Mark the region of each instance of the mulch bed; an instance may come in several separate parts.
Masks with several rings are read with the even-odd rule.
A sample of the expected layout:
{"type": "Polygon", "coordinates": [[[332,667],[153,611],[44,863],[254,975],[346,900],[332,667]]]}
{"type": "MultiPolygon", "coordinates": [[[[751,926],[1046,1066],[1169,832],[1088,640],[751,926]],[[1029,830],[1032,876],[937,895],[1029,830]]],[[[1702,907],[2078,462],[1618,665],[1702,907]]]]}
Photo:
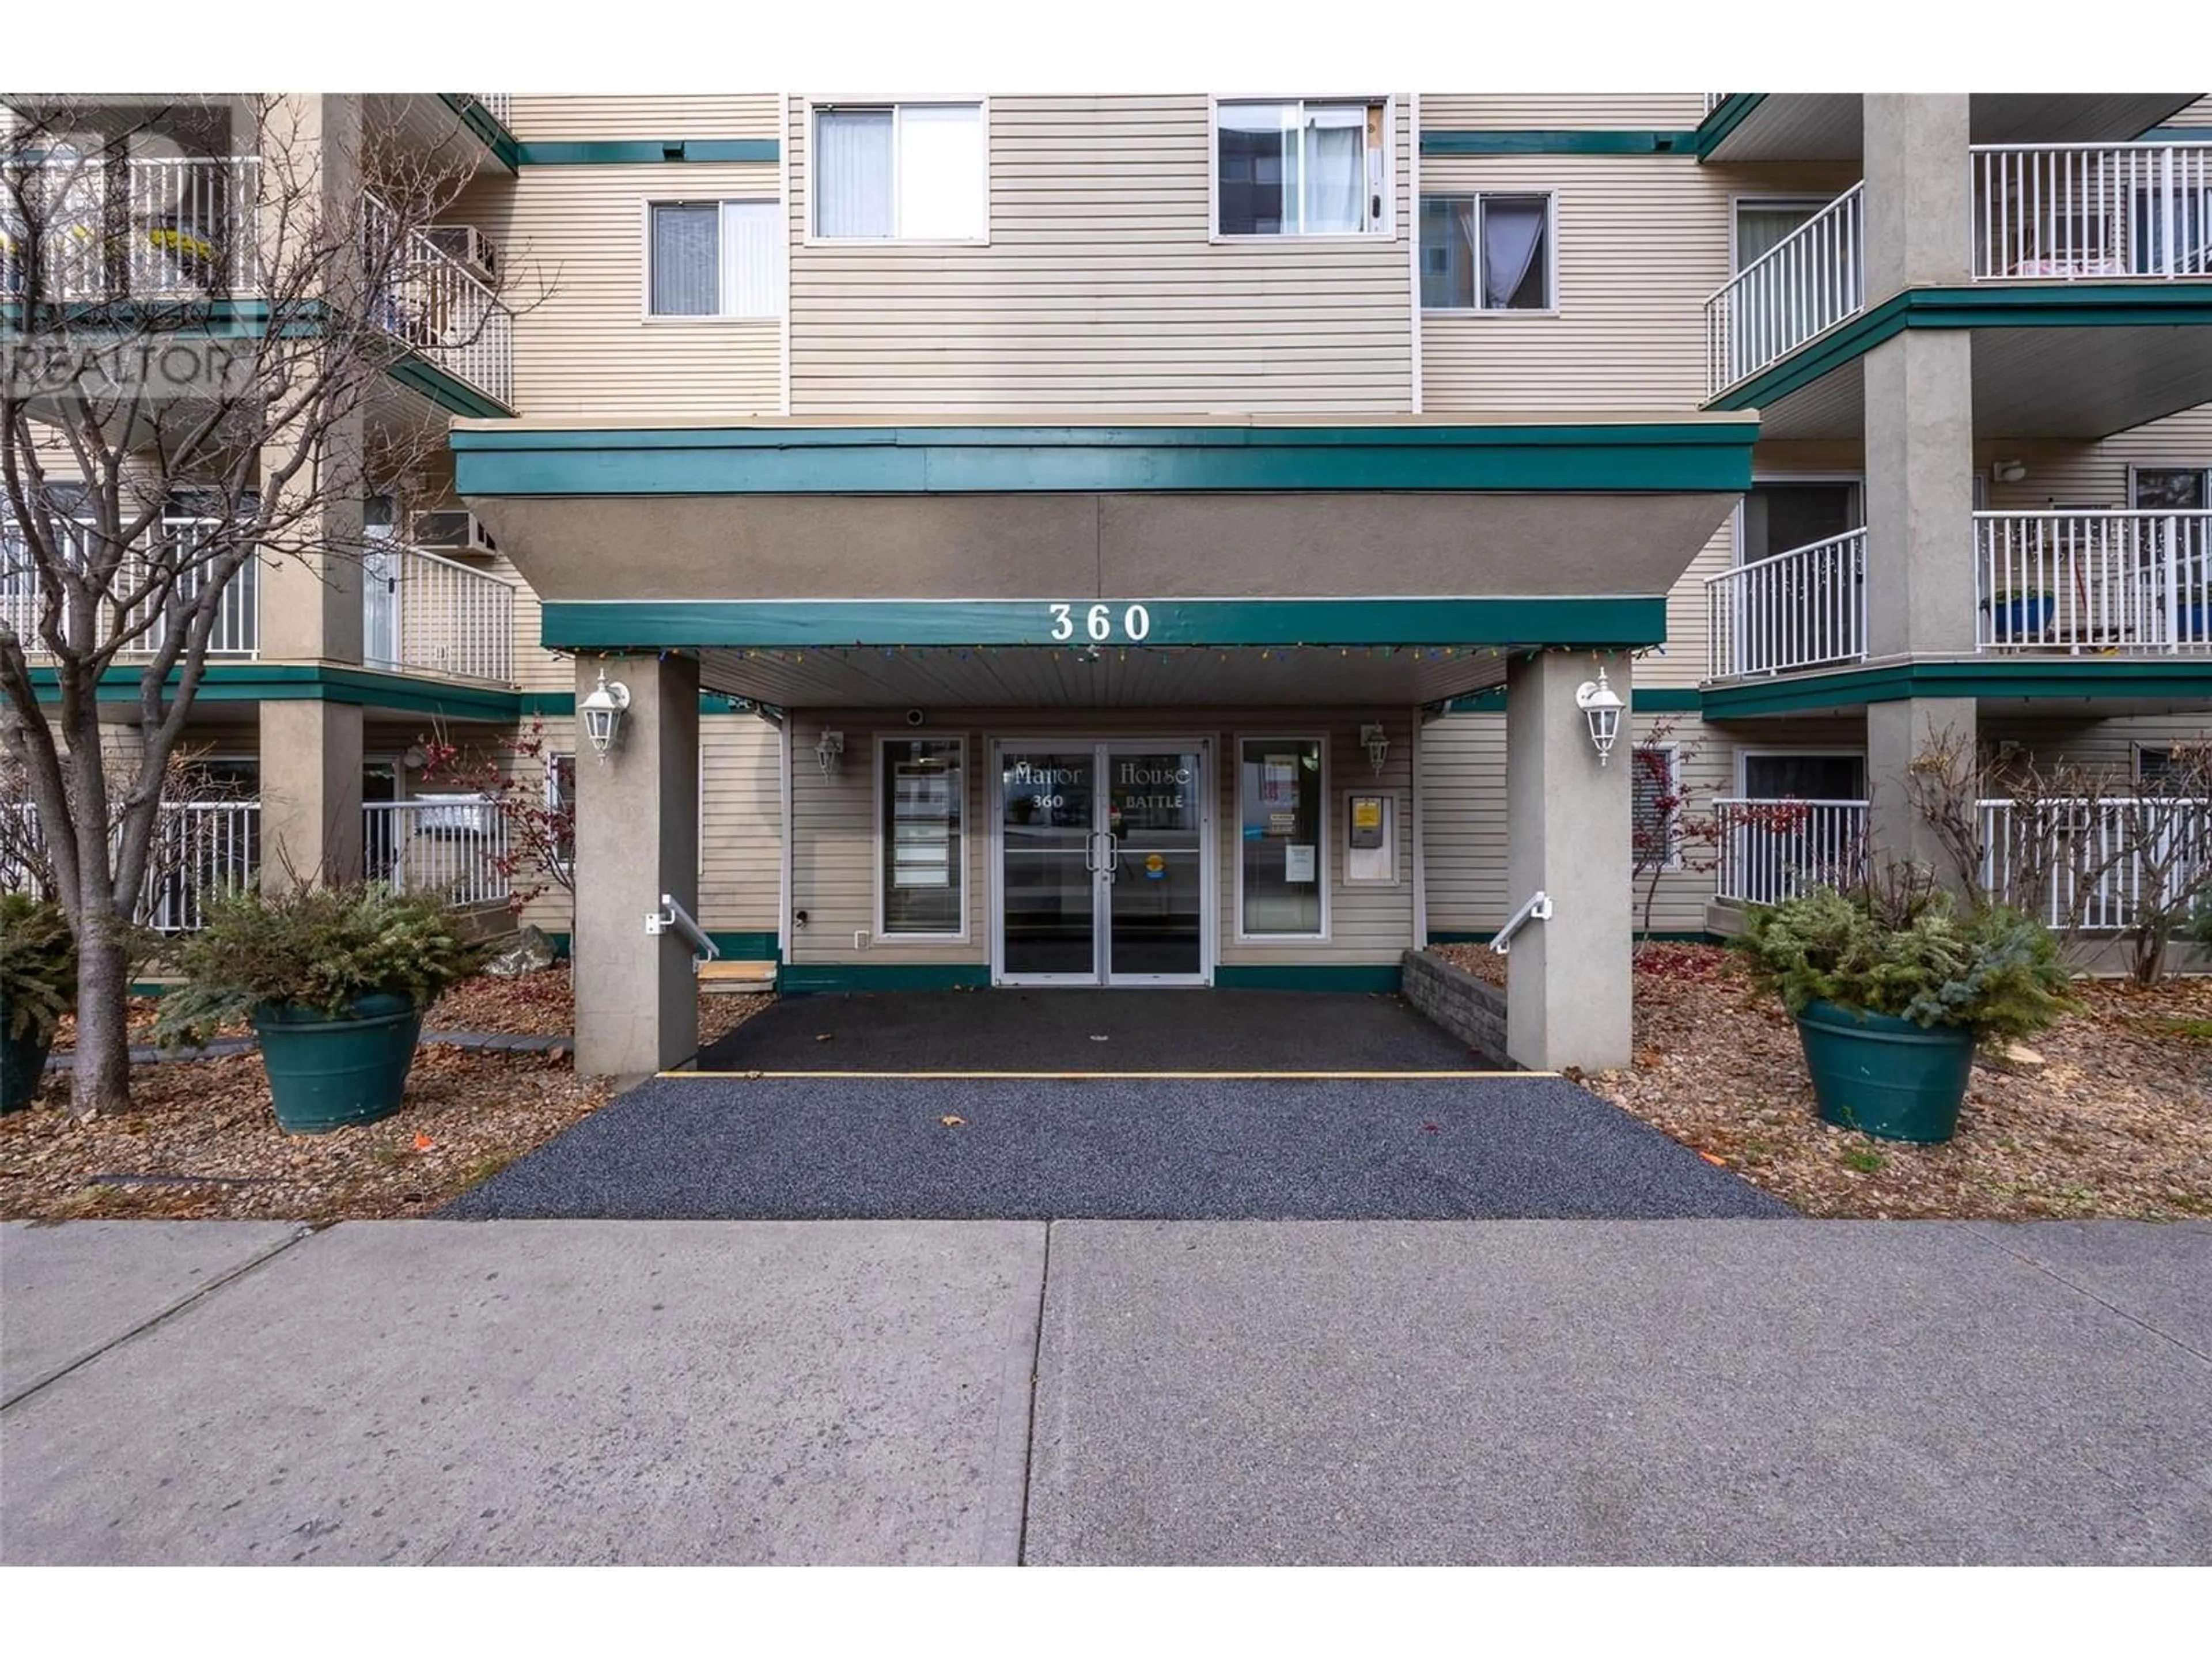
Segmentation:
{"type": "MultiPolygon", "coordinates": [[[[1929,1148],[1875,1139],[1819,1121],[1796,1028],[1776,999],[1753,994],[1741,960],[1719,946],[1651,943],[1639,947],[1635,987],[1635,1064],[1580,1079],[1595,1092],[1809,1215],[1856,1218],[2170,1218],[2212,1216],[2212,979],[2174,980],[2146,990],[2115,981],[2080,981],[2075,991],[2087,1006],[2032,1041],[2047,1063],[2039,1073],[2010,1073],[1978,1064],[1954,1141],[1929,1148]]],[[[1436,945],[1435,953],[1502,985],[1504,963],[1481,946],[1436,945]]]]}
{"type": "MultiPolygon", "coordinates": [[[[611,1079],[578,1076],[567,1053],[508,1054],[427,1042],[416,1054],[401,1111],[382,1121],[311,1136],[288,1136],[277,1128],[258,1055],[134,1066],[131,1111],[80,1121],[67,1112],[69,1074],[52,1073],[31,1108],[0,1117],[0,1220],[131,1218],[334,1220],[427,1215],[595,1110],[613,1097],[611,1079]]],[[[425,1020],[431,1028],[557,1036],[573,1031],[573,1005],[565,966],[515,979],[480,978],[444,996],[425,1020]]],[[[700,997],[701,1043],[713,1042],[772,1002],[770,995],[714,994],[700,997]]],[[[134,1041],[154,1006],[149,999],[133,1006],[134,1041]]]]}

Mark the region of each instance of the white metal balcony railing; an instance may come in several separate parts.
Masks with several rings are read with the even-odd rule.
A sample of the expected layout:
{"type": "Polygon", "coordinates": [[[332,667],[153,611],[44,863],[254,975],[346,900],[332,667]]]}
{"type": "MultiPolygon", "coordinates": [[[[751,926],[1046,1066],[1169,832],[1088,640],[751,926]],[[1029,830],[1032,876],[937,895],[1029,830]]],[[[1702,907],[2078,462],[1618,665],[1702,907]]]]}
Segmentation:
{"type": "MultiPolygon", "coordinates": [[[[0,524],[0,618],[22,640],[27,652],[38,655],[44,584],[18,527],[0,524]]],[[[258,653],[258,560],[248,558],[224,587],[208,646],[212,659],[252,659],[258,653]]],[[[186,544],[174,556],[184,567],[177,585],[181,600],[191,603],[210,577],[205,568],[190,568],[191,543],[221,520],[205,518],[174,516],[161,520],[159,534],[186,544]]],[[[125,645],[118,654],[125,659],[150,656],[161,645],[167,624],[157,617],[148,629],[125,645]]],[[[143,578],[127,561],[117,575],[112,591],[127,594],[143,578]]],[[[96,623],[102,639],[112,635],[112,615],[104,609],[96,623]]],[[[143,605],[125,615],[129,624],[150,612],[143,605]]]]}
{"type": "Polygon", "coordinates": [[[1980,146],[1972,146],[1975,280],[2203,277],[2212,275],[2212,142],[1980,146]]]}
{"type": "Polygon", "coordinates": [[[1707,579],[1708,678],[1717,679],[1777,673],[1863,659],[1867,649],[1865,561],[1866,531],[1863,528],[1733,568],[1707,579]]]}
{"type": "Polygon", "coordinates": [[[512,888],[503,867],[510,847],[506,820],[497,808],[477,794],[364,804],[363,811],[363,860],[365,878],[404,891],[427,890],[459,906],[506,902],[512,888]]]}
{"type": "MultiPolygon", "coordinates": [[[[198,930],[203,924],[205,901],[222,891],[251,884],[258,874],[260,860],[259,803],[254,799],[211,802],[166,802],[159,809],[145,881],[133,920],[158,932],[171,934],[198,930]]],[[[0,809],[15,819],[12,844],[40,843],[35,810],[27,801],[0,804],[0,809]]],[[[20,890],[33,885],[30,872],[0,850],[0,886],[20,890]]]]}
{"type": "Polygon", "coordinates": [[[2054,802],[2033,811],[2002,799],[1980,802],[1981,839],[1985,853],[1981,882],[1994,896],[2036,915],[2054,928],[2075,925],[2086,931],[2112,931],[2133,927],[2147,906],[2154,911],[2164,908],[2163,882],[2182,892],[2212,856],[2212,800],[2177,798],[2111,798],[2094,802],[2054,802]],[[2023,890],[2039,871],[2039,892],[2023,890]]]}
{"type": "Polygon", "coordinates": [[[1975,513],[1978,648],[1983,651],[2055,650],[2070,652],[2212,653],[2212,512],[2197,511],[1985,512],[1975,513]]]}
{"type": "Polygon", "coordinates": [[[501,126],[512,126],[509,119],[511,100],[511,94],[504,93],[482,94],[483,93],[465,94],[480,104],[501,126]]]}
{"type": "Polygon", "coordinates": [[[1820,885],[1849,886],[1863,876],[1866,846],[1866,803],[1863,801],[1723,798],[1713,802],[1719,832],[1715,895],[1721,899],[1763,904],[1775,904],[1820,885]]]}
{"type": "MultiPolygon", "coordinates": [[[[149,156],[112,161],[98,157],[57,157],[21,167],[19,182],[44,228],[42,296],[50,301],[175,300],[255,291],[259,284],[258,214],[259,160],[251,156],[149,156]]],[[[21,221],[11,219],[7,191],[0,191],[0,295],[21,296],[29,283],[27,237],[21,221]]]]}
{"type": "MultiPolygon", "coordinates": [[[[2161,906],[2160,882],[2185,884],[2212,859],[2212,802],[2197,798],[2115,798],[2049,801],[2031,809],[2002,799],[1978,802],[1984,889],[1997,899],[2027,909],[2053,927],[2109,932],[2133,927],[2147,906],[2161,906]]],[[[1720,827],[1715,897],[1731,902],[1773,905],[1821,885],[1849,885],[1864,875],[1867,858],[1866,802],[1729,798],[1714,802],[1720,827]]]]}
{"type": "Polygon", "coordinates": [[[1708,396],[1718,393],[1751,377],[1862,309],[1864,302],[1863,184],[1854,185],[1775,246],[1747,264],[1705,301],[1708,396]]]}
{"type": "Polygon", "coordinates": [[[515,584],[456,562],[418,549],[394,544],[369,553],[363,562],[363,662],[368,665],[507,684],[512,684],[515,584]]]}
{"type": "MultiPolygon", "coordinates": [[[[513,389],[513,329],[511,314],[484,281],[418,230],[408,234],[405,247],[386,261],[390,279],[381,292],[371,296],[374,320],[385,331],[441,368],[505,404],[511,404],[513,389]]],[[[387,244],[396,232],[391,210],[372,196],[366,198],[365,229],[374,248],[387,244]]]]}

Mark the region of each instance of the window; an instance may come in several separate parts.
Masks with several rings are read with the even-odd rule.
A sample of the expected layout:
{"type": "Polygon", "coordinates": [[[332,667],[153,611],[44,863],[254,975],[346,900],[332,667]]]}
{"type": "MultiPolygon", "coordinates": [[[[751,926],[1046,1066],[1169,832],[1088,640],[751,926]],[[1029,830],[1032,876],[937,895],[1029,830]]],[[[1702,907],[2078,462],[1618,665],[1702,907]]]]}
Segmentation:
{"type": "Polygon", "coordinates": [[[1427,310],[1548,312],[1556,309],[1553,263],[1553,197],[1547,193],[1422,197],[1421,201],[1421,304],[1427,310]]]}
{"type": "Polygon", "coordinates": [[[1241,740],[1239,776],[1240,826],[1239,877],[1240,933],[1246,937],[1321,938],[1325,931],[1326,845],[1323,807],[1325,782],[1322,740],[1317,738],[1248,738],[1241,740]]]}
{"type": "Polygon", "coordinates": [[[1799,229],[1828,206],[1832,198],[1821,197],[1743,199],[1736,204],[1734,222],[1733,269],[1739,273],[1799,229]]]}
{"type": "Polygon", "coordinates": [[[1640,872],[1681,868],[1680,826],[1683,803],[1679,747],[1672,744],[1637,745],[1632,753],[1632,843],[1635,868],[1640,872]]]}
{"type": "Polygon", "coordinates": [[[648,313],[654,317],[715,317],[766,319],[779,317],[782,312],[784,235],[781,207],[774,201],[669,202],[649,204],[649,253],[648,313]]]}
{"type": "Polygon", "coordinates": [[[1216,107],[1216,230],[1224,236],[1351,234],[1389,230],[1388,146],[1382,100],[1332,101],[1223,102],[1216,107]]]}
{"type": "Polygon", "coordinates": [[[2212,745],[2198,743],[2181,743],[2165,745],[2137,744],[2135,749],[2136,783],[2140,797],[2177,796],[2193,799],[2203,794],[2207,778],[2212,776],[2212,745]]]}
{"type": "Polygon", "coordinates": [[[1741,757],[1742,797],[1753,799],[1856,801],[1867,799],[1864,757],[1858,753],[1807,752],[1745,754],[1741,757]]]}
{"type": "Polygon", "coordinates": [[[576,798],[575,755],[572,754],[549,755],[544,776],[545,803],[556,859],[564,870],[573,867],[574,857],[574,817],[576,798]]]}
{"type": "Polygon", "coordinates": [[[963,811],[964,795],[963,739],[881,739],[879,749],[880,932],[884,936],[957,937],[964,933],[963,811]]]}
{"type": "Polygon", "coordinates": [[[818,107],[814,113],[813,234],[821,239],[982,241],[988,234],[985,118],[981,103],[818,107]]]}
{"type": "Polygon", "coordinates": [[[2130,501],[2135,509],[2152,511],[2195,511],[2212,507],[2212,469],[2138,468],[2130,468],[2130,501]]]}
{"type": "Polygon", "coordinates": [[[1863,526],[1861,484],[1854,481],[1758,483],[1745,495],[1740,511],[1739,562],[1750,563],[1776,554],[1831,539],[1863,526]]]}

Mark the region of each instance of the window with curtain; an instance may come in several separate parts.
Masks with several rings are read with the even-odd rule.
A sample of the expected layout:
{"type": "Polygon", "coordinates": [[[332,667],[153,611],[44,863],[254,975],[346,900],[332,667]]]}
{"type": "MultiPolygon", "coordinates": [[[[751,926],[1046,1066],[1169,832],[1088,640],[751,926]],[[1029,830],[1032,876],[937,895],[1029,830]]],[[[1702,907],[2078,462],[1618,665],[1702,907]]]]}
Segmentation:
{"type": "Polygon", "coordinates": [[[1632,845],[1635,866],[1640,871],[1680,869],[1681,774],[1677,744],[1637,744],[1632,757],[1632,845]]]}
{"type": "Polygon", "coordinates": [[[981,104],[905,104],[872,107],[823,106],[814,114],[813,233],[818,239],[981,240],[988,236],[986,129],[981,104]]]}
{"type": "Polygon", "coordinates": [[[1224,101],[1217,106],[1216,150],[1217,229],[1221,235],[1310,235],[1356,234],[1387,230],[1389,196],[1384,104],[1380,100],[1342,101],[1224,101]]]}
{"type": "Polygon", "coordinates": [[[1549,193],[1487,193],[1465,196],[1424,196],[1421,199],[1421,303],[1426,310],[1549,311],[1557,308],[1552,272],[1553,199],[1549,193]]]}
{"type": "Polygon", "coordinates": [[[652,316],[773,319],[781,315],[785,237],[781,204],[774,201],[653,203],[649,206],[649,310],[652,316]]]}

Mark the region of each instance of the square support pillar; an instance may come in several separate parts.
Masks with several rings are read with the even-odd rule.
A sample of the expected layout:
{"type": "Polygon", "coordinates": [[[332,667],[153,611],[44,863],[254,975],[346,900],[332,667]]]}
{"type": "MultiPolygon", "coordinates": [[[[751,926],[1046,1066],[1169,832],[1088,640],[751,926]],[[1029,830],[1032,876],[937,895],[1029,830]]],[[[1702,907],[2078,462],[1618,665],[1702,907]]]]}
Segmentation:
{"type": "Polygon", "coordinates": [[[1978,606],[1972,493],[1973,456],[1972,336],[1965,331],[1907,330],[1869,351],[1864,362],[1868,653],[1875,659],[1913,654],[1969,655],[1976,649],[1978,606]]]}
{"type": "Polygon", "coordinates": [[[1904,288],[1917,284],[1959,284],[1971,280],[1973,216],[1969,97],[1963,94],[1868,94],[1863,103],[1865,289],[1869,305],[1879,304],[1904,288]]]}
{"type": "Polygon", "coordinates": [[[1964,766],[1971,768],[1977,745],[1978,703],[1972,698],[1922,698],[1871,703],[1867,708],[1867,767],[1869,791],[1868,830],[1870,872],[1878,878],[1893,866],[1909,864],[1930,872],[1941,885],[1958,892],[1965,885],[1965,875],[1911,800],[1908,778],[1912,762],[1936,744],[1955,745],[1964,766]]]}
{"type": "Polygon", "coordinates": [[[361,708],[325,700],[267,700],[259,704],[261,880],[272,890],[295,883],[358,881],[362,876],[362,767],[363,712],[361,708]]]}
{"type": "Polygon", "coordinates": [[[629,690],[629,702],[612,748],[603,759],[582,744],[577,758],[576,857],[578,876],[572,948],[579,1070],[632,1079],[689,1063],[697,1050],[697,989],[692,949],[673,932],[649,935],[644,924],[668,894],[696,916],[698,881],[699,671],[696,659],[672,656],[577,660],[578,702],[595,689],[600,667],[629,690]]]}
{"type": "Polygon", "coordinates": [[[1607,763],[1601,766],[1575,692],[1604,665],[1611,687],[1626,705],[1632,694],[1630,659],[1550,652],[1508,667],[1506,798],[1509,829],[1509,902],[1516,909],[1540,890],[1553,901],[1552,919],[1528,923],[1511,942],[1508,960],[1507,1049],[1510,1059],[1534,1070],[1601,1069],[1629,1064],[1632,1057],[1632,739],[1625,708],[1620,738],[1607,763]]]}

